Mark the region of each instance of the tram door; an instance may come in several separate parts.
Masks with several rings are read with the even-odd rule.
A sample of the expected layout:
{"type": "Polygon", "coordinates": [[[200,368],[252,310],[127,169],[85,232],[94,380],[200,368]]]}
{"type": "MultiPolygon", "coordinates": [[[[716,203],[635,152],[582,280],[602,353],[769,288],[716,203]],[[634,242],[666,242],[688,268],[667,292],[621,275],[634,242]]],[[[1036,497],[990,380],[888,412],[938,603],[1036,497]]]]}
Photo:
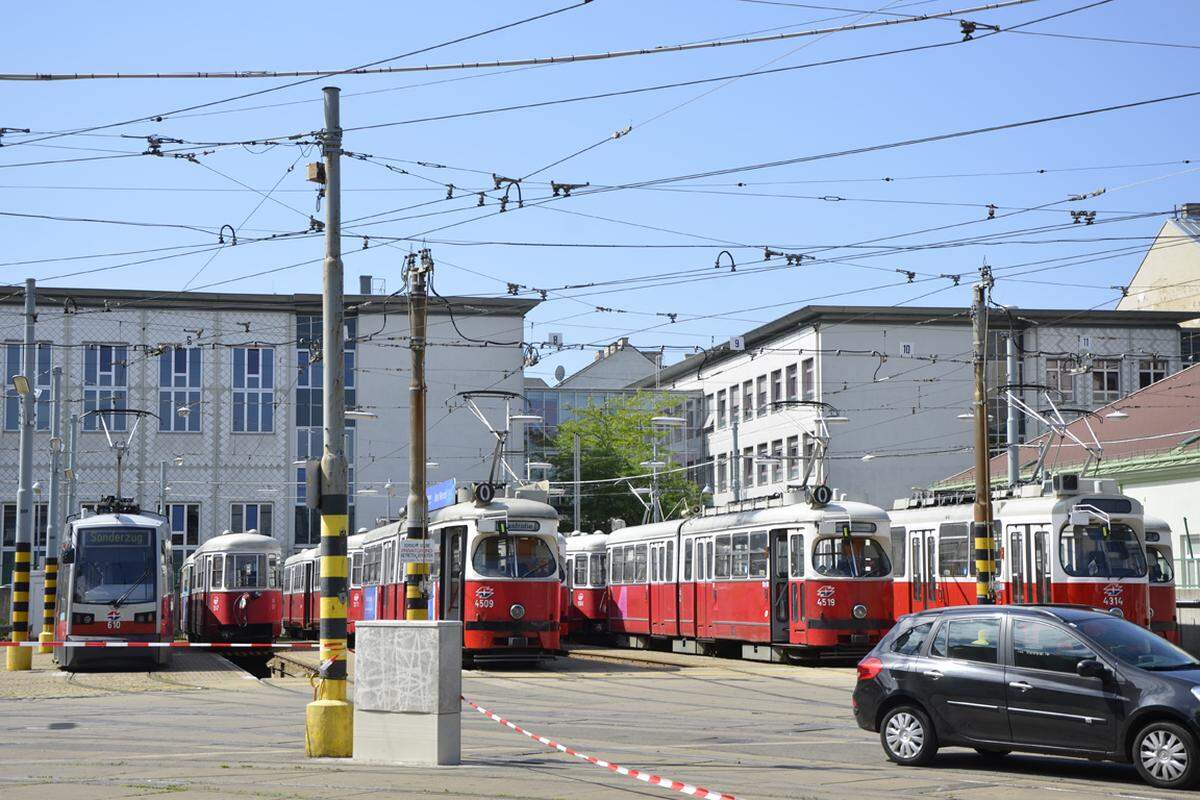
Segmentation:
{"type": "Polygon", "coordinates": [[[462,620],[462,612],[464,585],[464,554],[467,529],[465,526],[453,526],[441,530],[439,598],[438,620],[462,620]]]}
{"type": "Polygon", "coordinates": [[[934,530],[911,530],[909,534],[909,558],[911,578],[909,586],[909,602],[911,611],[915,612],[939,606],[937,564],[937,536],[934,530]]]}
{"type": "Polygon", "coordinates": [[[789,587],[788,531],[780,529],[770,531],[770,552],[771,642],[786,643],[790,640],[789,587]]]}
{"type": "Polygon", "coordinates": [[[696,553],[697,565],[696,580],[694,584],[695,600],[696,638],[713,638],[712,624],[713,604],[715,589],[712,582],[713,574],[713,538],[696,538],[696,553]]]}
{"type": "Polygon", "coordinates": [[[316,590],[313,580],[313,571],[314,561],[306,561],[303,566],[304,572],[304,591],[301,616],[302,622],[302,627],[307,628],[312,626],[314,621],[314,613],[312,592],[316,590]]]}
{"type": "Polygon", "coordinates": [[[1051,601],[1049,560],[1048,556],[1049,532],[1044,530],[1034,530],[1032,525],[1011,525],[1007,527],[1009,551],[1008,555],[1012,577],[1012,602],[1020,604],[1047,603],[1051,601]]]}

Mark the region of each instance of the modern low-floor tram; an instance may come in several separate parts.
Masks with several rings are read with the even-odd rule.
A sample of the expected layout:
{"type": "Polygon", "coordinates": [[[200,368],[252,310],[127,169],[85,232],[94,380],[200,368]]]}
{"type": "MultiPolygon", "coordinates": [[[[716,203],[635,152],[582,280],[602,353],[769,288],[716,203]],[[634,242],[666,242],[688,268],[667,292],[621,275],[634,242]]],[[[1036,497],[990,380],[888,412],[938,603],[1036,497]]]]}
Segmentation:
{"type": "Polygon", "coordinates": [[[281,582],[281,545],[273,537],[248,532],[223,534],[205,541],[183,563],[180,586],[182,629],[190,642],[272,643],[280,636],[283,612],[283,598],[281,582]]]}
{"type": "MultiPolygon", "coordinates": [[[[135,642],[170,643],[174,636],[174,581],[170,527],[164,518],[142,513],[135,506],[113,502],[101,505],[97,514],[70,521],[65,530],[59,570],[55,640],[65,642],[135,642]]],[[[160,666],[170,663],[169,647],[54,647],[54,657],[61,668],[71,671],[95,662],[151,661],[160,666]]]]}

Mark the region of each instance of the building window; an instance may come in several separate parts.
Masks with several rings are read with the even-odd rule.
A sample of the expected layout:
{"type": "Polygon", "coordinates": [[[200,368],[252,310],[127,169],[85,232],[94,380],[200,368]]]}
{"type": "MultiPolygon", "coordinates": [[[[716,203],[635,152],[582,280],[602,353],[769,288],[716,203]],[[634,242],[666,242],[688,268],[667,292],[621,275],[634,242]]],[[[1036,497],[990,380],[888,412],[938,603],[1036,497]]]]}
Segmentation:
{"type": "Polygon", "coordinates": [[[1150,385],[1165,378],[1167,374],[1168,365],[1165,359],[1150,358],[1152,359],[1139,359],[1139,388],[1145,388],[1150,385]]]}
{"type": "Polygon", "coordinates": [[[730,421],[730,425],[734,425],[738,421],[740,413],[740,402],[739,397],[740,389],[740,385],[736,384],[729,387],[730,421]]]}
{"type": "Polygon", "coordinates": [[[230,528],[231,532],[243,532],[254,530],[263,535],[269,536],[273,535],[273,507],[271,503],[232,503],[231,507],[230,528]]]}
{"type": "MultiPolygon", "coordinates": [[[[35,430],[49,430],[51,413],[50,393],[51,379],[51,360],[52,348],[50,343],[38,343],[35,370],[35,430]]],[[[8,342],[5,348],[6,353],[4,383],[5,395],[3,429],[7,431],[16,431],[20,429],[20,396],[11,390],[13,376],[23,373],[23,344],[16,342],[8,342]]]]}
{"type": "Polygon", "coordinates": [[[742,482],[744,488],[749,488],[754,486],[754,449],[751,447],[745,447],[742,453],[742,482]]]}
{"type": "Polygon", "coordinates": [[[722,429],[726,426],[727,418],[727,403],[725,390],[719,390],[716,396],[716,425],[717,429],[722,429]]]}
{"type": "Polygon", "coordinates": [[[812,358],[803,359],[802,366],[802,399],[807,400],[816,400],[815,374],[815,360],[812,358]]]}
{"type": "Polygon", "coordinates": [[[199,525],[200,505],[196,503],[181,503],[177,504],[168,504],[166,513],[171,527],[172,547],[184,553],[184,557],[192,552],[199,544],[199,525]]]}
{"type": "Polygon", "coordinates": [[[802,438],[803,454],[803,463],[806,469],[810,470],[810,475],[815,475],[815,469],[816,465],[813,462],[815,455],[815,441],[812,434],[804,433],[802,438]]]}
{"type": "Polygon", "coordinates": [[[1185,328],[1181,328],[1180,333],[1181,355],[1183,365],[1191,365],[1196,363],[1200,363],[1200,329],[1185,328]]]}
{"type": "Polygon", "coordinates": [[[795,480],[799,478],[800,474],[799,436],[790,436],[786,441],[787,476],[789,480],[795,480]]]}
{"type": "Polygon", "coordinates": [[[742,417],[743,421],[747,421],[753,418],[754,414],[754,384],[752,380],[747,380],[742,385],[742,417]]]}
{"type": "Polygon", "coordinates": [[[1120,373],[1121,361],[1117,359],[1098,359],[1093,362],[1092,373],[1092,405],[1100,405],[1118,400],[1121,396],[1120,373]]]}
{"type": "MultiPolygon", "coordinates": [[[[782,370],[776,370],[771,373],[771,403],[773,404],[783,400],[783,375],[782,370]]],[[[772,411],[777,410],[772,406],[772,411]]]]}
{"type": "Polygon", "coordinates": [[[768,445],[764,443],[757,446],[756,459],[755,458],[757,480],[758,486],[764,486],[769,483],[768,476],[769,465],[767,461],[768,455],[768,445]]]}
{"type": "Polygon", "coordinates": [[[767,414],[769,406],[767,376],[759,376],[756,380],[756,392],[757,396],[756,400],[757,416],[761,417],[767,414]]]}
{"type": "Polygon", "coordinates": [[[1046,362],[1046,383],[1051,390],[1057,390],[1059,401],[1072,402],[1075,398],[1075,376],[1072,372],[1072,362],[1067,359],[1048,358],[1046,362]]]}
{"type": "Polygon", "coordinates": [[[201,431],[200,394],[202,382],[201,357],[201,348],[176,347],[167,349],[159,355],[159,430],[165,432],[197,432],[201,431]],[[187,412],[180,414],[181,409],[187,412]]]}
{"type": "Polygon", "coordinates": [[[771,458],[775,459],[771,466],[771,483],[778,483],[782,480],[783,472],[783,463],[784,459],[783,444],[783,440],[776,440],[771,443],[770,452],[771,458]]]}
{"type": "Polygon", "coordinates": [[[726,491],[728,484],[728,460],[726,454],[721,454],[717,457],[716,472],[716,477],[717,491],[722,492],[726,491]]]}
{"type": "Polygon", "coordinates": [[[706,430],[715,425],[715,421],[710,421],[710,416],[715,413],[714,395],[710,394],[704,397],[702,409],[700,409],[699,420],[703,425],[695,427],[701,427],[706,430]]]}
{"type": "Polygon", "coordinates": [[[794,400],[798,399],[798,370],[796,364],[791,364],[786,367],[785,372],[785,383],[786,399],[790,400],[794,400]]]}
{"type": "Polygon", "coordinates": [[[233,431],[241,433],[273,433],[274,426],[274,348],[233,348],[233,431]]]}
{"type": "MultiPolygon", "coordinates": [[[[128,389],[127,376],[127,360],[128,346],[124,344],[86,344],[84,356],[84,404],[83,431],[100,431],[99,415],[91,412],[127,408],[128,389]]],[[[123,432],[128,428],[125,414],[106,414],[104,421],[109,430],[123,432]]]]}

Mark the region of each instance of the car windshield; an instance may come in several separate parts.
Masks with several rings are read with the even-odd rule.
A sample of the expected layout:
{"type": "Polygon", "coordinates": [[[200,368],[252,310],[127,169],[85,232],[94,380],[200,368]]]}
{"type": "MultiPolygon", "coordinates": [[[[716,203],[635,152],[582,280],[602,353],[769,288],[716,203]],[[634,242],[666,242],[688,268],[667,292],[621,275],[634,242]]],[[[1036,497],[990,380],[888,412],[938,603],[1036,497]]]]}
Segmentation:
{"type": "Polygon", "coordinates": [[[1126,664],[1152,671],[1170,670],[1196,667],[1200,664],[1186,652],[1159,636],[1129,621],[1113,617],[1098,617],[1075,623],[1075,627],[1118,659],[1126,664]]]}
{"type": "Polygon", "coordinates": [[[1094,524],[1085,526],[1079,525],[1065,529],[1061,536],[1060,557],[1064,569],[1069,575],[1079,577],[1103,577],[1110,578],[1143,577],[1147,571],[1145,555],[1135,533],[1129,526],[1121,524],[1110,525],[1094,524]]]}
{"type": "Polygon", "coordinates": [[[535,536],[521,535],[494,535],[482,538],[476,546],[472,560],[473,567],[482,577],[519,578],[552,578],[557,576],[557,564],[553,552],[544,539],[535,536]]]}
{"type": "Polygon", "coordinates": [[[153,601],[156,581],[155,566],[155,531],[148,528],[124,527],[85,528],[79,532],[74,564],[73,598],[76,603],[102,604],[107,603],[140,603],[153,601]]]}
{"type": "Polygon", "coordinates": [[[890,563],[885,551],[875,539],[861,537],[824,537],[817,540],[813,548],[813,565],[818,574],[827,577],[885,577],[890,571],[890,563]]]}

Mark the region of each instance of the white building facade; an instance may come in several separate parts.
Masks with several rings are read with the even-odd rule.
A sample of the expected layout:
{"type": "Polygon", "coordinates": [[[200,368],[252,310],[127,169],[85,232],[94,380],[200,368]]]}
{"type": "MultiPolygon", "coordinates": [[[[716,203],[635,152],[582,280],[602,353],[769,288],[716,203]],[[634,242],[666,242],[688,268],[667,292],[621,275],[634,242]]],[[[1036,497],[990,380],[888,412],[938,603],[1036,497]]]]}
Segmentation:
{"type": "MultiPolygon", "coordinates": [[[[746,333],[740,352],[725,346],[663,369],[657,377],[662,388],[701,391],[706,411],[706,455],[715,504],[779,493],[813,470],[808,484],[825,483],[863,501],[890,508],[892,500],[971,465],[972,420],[958,417],[971,411],[972,383],[970,317],[964,308],[840,307],[807,307],[746,333]],[[825,425],[830,437],[826,463],[817,464],[818,416],[840,420],[825,425]]],[[[1043,310],[1015,309],[1010,325],[1019,346],[1018,375],[1009,381],[1004,359],[1010,319],[993,313],[989,347],[990,425],[993,447],[1004,446],[1006,406],[993,389],[1008,382],[1055,387],[1055,401],[1064,406],[1096,408],[1181,369],[1179,323],[1188,316],[1183,313],[1043,310]]],[[[1019,393],[1034,407],[1045,408],[1044,393],[1029,388],[1019,393]]],[[[1040,432],[1035,426],[1023,423],[1020,440],[1040,432]]]]}
{"type": "MultiPolygon", "coordinates": [[[[278,538],[287,552],[319,543],[316,516],[303,505],[304,470],[294,462],[320,455],[323,437],[321,405],[321,324],[319,296],[179,293],[55,288],[38,291],[37,424],[34,479],[42,488],[36,502],[47,502],[51,369],[62,367],[64,438],[70,414],[78,414],[77,501],[83,505],[115,492],[115,459],[94,410],[110,408],[143,409],[154,413],[140,421],[125,459],[123,493],[153,511],[164,493],[179,558],[222,530],[258,530],[278,538]],[[160,469],[166,463],[166,487],[160,486],[160,469]]],[[[346,295],[346,404],[376,414],[374,419],[348,420],[346,449],[351,468],[352,526],[372,526],[376,518],[402,511],[407,491],[409,361],[407,299],[346,295]]],[[[522,384],[524,315],[535,303],[514,298],[448,300],[453,322],[445,304],[431,303],[429,316],[428,385],[430,481],[451,477],[466,480],[485,478],[494,438],[454,397],[460,391],[485,387],[520,392],[522,384]]],[[[0,364],[5,380],[5,400],[0,422],[0,540],[7,567],[14,539],[19,413],[10,378],[22,370],[23,296],[0,299],[0,364]]],[[[115,440],[129,437],[134,418],[105,415],[115,440]]],[[[44,540],[45,512],[38,507],[39,548],[44,540]]]]}

